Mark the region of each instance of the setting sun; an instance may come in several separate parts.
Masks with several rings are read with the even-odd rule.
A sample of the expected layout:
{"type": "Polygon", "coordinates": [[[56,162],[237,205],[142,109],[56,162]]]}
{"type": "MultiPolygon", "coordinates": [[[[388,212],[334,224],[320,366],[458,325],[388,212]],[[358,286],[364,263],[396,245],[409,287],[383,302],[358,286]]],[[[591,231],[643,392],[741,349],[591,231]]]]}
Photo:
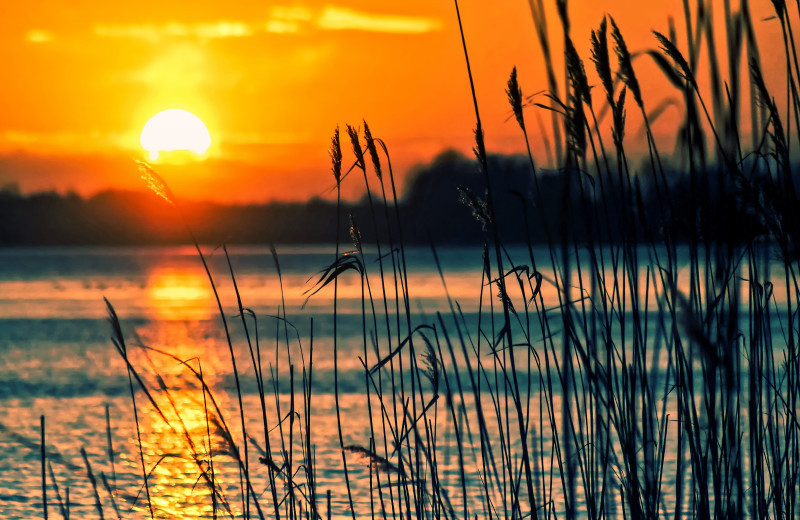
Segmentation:
{"type": "Polygon", "coordinates": [[[150,155],[150,160],[157,160],[161,152],[188,151],[200,156],[205,154],[211,143],[211,138],[205,124],[195,115],[187,111],[179,109],[167,109],[153,116],[143,127],[140,138],[140,144],[150,155]]]}

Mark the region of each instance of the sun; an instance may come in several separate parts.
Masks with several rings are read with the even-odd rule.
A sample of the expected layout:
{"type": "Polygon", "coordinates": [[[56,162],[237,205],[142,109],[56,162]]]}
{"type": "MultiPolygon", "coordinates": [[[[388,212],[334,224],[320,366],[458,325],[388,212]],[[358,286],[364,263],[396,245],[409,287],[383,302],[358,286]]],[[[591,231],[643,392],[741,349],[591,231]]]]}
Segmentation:
{"type": "Polygon", "coordinates": [[[140,144],[149,154],[151,160],[157,160],[162,152],[185,151],[191,152],[199,156],[203,156],[211,145],[211,139],[208,129],[201,119],[186,110],[178,109],[168,109],[158,113],[148,120],[142,130],[140,137],[140,144]]]}

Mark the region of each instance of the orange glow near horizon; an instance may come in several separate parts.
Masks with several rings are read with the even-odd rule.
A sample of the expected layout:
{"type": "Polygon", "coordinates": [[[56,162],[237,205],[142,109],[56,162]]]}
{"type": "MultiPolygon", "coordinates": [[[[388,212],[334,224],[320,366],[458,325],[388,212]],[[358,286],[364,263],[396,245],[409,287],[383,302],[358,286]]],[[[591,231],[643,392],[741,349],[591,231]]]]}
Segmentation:
{"type": "MultiPolygon", "coordinates": [[[[388,144],[400,187],[407,172],[449,148],[471,153],[475,120],[453,2],[390,0],[377,4],[366,0],[297,0],[268,4],[247,1],[219,2],[200,0],[187,9],[185,3],[148,0],[126,5],[89,0],[78,4],[47,0],[7,4],[0,20],[0,58],[13,76],[0,87],[0,187],[16,183],[23,192],[53,190],[90,195],[105,189],[141,189],[132,159],[146,158],[139,145],[140,130],[152,115],[173,107],[188,110],[204,122],[214,140],[201,162],[174,158],[183,171],[167,171],[164,177],[181,197],[226,202],[297,200],[329,196],[333,185],[327,151],[333,129],[348,123],[358,126],[366,119],[375,135],[388,144]]],[[[526,148],[507,103],[505,89],[510,70],[516,65],[525,95],[548,89],[544,60],[528,2],[517,0],[461,0],[460,7],[489,152],[520,153],[526,148]]],[[[658,47],[651,30],[669,33],[672,19],[679,40],[685,45],[682,1],[674,0],[633,6],[621,0],[597,2],[570,0],[570,32],[592,82],[596,84],[589,48],[590,34],[606,13],[614,16],[632,52],[649,109],[661,112],[652,131],[669,144],[681,114],[669,100],[679,97],[645,52],[658,47]]],[[[765,70],[781,71],[782,52],[767,52],[772,41],[782,50],[779,23],[768,0],[750,1],[765,70]]],[[[532,148],[540,166],[550,166],[546,142],[552,139],[549,113],[530,105],[526,112],[532,148]]],[[[543,0],[559,89],[563,92],[562,30],[554,0],[543,0]]],[[[629,136],[641,134],[641,120],[630,110],[629,136]]],[[[724,12],[721,0],[712,0],[717,25],[724,12]]],[[[725,33],[717,30],[718,51],[725,52],[725,33]]],[[[778,72],[766,78],[775,89],[782,86],[778,72]]],[[[360,197],[360,188],[346,185],[346,197],[360,197]]]]}

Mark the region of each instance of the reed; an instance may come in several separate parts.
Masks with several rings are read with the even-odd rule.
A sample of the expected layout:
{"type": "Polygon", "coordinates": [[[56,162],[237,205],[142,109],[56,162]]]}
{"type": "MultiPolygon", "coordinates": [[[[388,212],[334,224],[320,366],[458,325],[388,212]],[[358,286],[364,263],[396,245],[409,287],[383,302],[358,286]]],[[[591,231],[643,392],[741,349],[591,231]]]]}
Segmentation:
{"type": "MultiPolygon", "coordinates": [[[[244,341],[235,346],[223,306],[218,306],[236,380],[238,409],[224,411],[196,361],[173,358],[195,382],[204,407],[205,431],[190,431],[164,380],[149,381],[134,364],[113,306],[107,304],[114,342],[126,365],[137,430],[138,463],[149,516],[159,515],[148,480],[166,454],[145,454],[137,410],[150,406],[181,442],[208,493],[212,515],[319,520],[328,517],[522,520],[526,518],[796,518],[800,477],[800,362],[797,318],[800,307],[797,176],[792,160],[800,140],[800,74],[793,31],[800,13],[785,2],[773,2],[782,33],[786,83],[776,87],[765,80],[748,2],[724,3],[725,47],[718,49],[710,2],[684,0],[685,44],[675,27],[654,34],[651,48],[638,52],[628,49],[622,30],[610,15],[590,35],[592,72],[577,51],[567,1],[556,2],[560,26],[546,24],[542,0],[529,2],[545,60],[546,104],[526,97],[514,67],[505,91],[525,149],[534,191],[516,191],[520,211],[509,221],[497,207],[500,172],[491,169],[467,48],[470,28],[462,25],[458,1],[455,6],[470,86],[475,117],[475,155],[486,189],[485,197],[463,188],[458,194],[484,228],[483,267],[474,318],[450,297],[435,243],[431,246],[449,307],[432,316],[413,310],[399,202],[388,148],[368,127],[346,126],[354,163],[347,171],[338,126],[331,141],[330,155],[338,203],[335,255],[306,296],[332,290],[334,398],[340,468],[323,468],[315,460],[314,322],[309,346],[291,338],[278,253],[272,250],[281,292],[274,344],[268,345],[258,332],[263,319],[247,307],[237,285],[233,260],[223,246],[244,341]],[[359,359],[363,368],[363,400],[368,419],[363,442],[345,442],[340,397],[340,281],[355,276],[361,290],[359,359]],[[655,111],[637,78],[638,59],[652,59],[678,94],[683,117],[676,131],[678,159],[663,153],[650,125],[655,111]],[[550,193],[530,144],[539,137],[525,121],[534,109],[551,113],[560,189],[550,193]],[[363,182],[370,209],[367,226],[346,215],[340,196],[342,182],[363,182]],[[646,152],[639,168],[632,157],[627,107],[633,106],[644,123],[646,152]],[[255,383],[262,432],[247,431],[241,380],[255,383]],[[341,471],[344,509],[333,508],[331,492],[318,486],[320,471],[341,471]],[[505,226],[527,230],[525,253],[520,255],[502,238],[505,226]],[[559,85],[552,42],[554,31],[564,38],[564,83],[559,85]],[[714,210],[702,201],[710,194],[723,193],[727,206],[714,210]],[[338,237],[348,228],[356,251],[346,253],[338,237]],[[356,495],[356,478],[368,479],[369,497],[356,495]],[[236,368],[235,348],[248,355],[250,367],[236,368]],[[561,215],[546,213],[546,200],[560,200],[561,215]],[[534,229],[545,229],[545,247],[534,244],[534,229]],[[750,124],[743,123],[742,104],[751,99],[750,124]],[[232,470],[238,475],[238,490],[223,476],[232,470]],[[288,397],[279,389],[278,379],[289,380],[288,397]],[[266,371],[262,357],[276,356],[266,371]],[[747,68],[739,66],[746,49],[747,68]]],[[[176,207],[175,196],[150,166],[143,166],[144,178],[154,192],[176,207]]],[[[109,423],[107,443],[112,479],[100,474],[110,498],[120,495],[109,423]]],[[[52,467],[50,478],[63,518],[69,518],[69,498],[64,505],[52,467]]],[[[83,455],[101,516],[103,509],[88,457],[83,455]]],[[[46,503],[44,426],[41,422],[43,499],[46,503]]],[[[216,296],[215,280],[199,246],[194,242],[216,296]]],[[[118,518],[126,513],[111,500],[118,518]]]]}

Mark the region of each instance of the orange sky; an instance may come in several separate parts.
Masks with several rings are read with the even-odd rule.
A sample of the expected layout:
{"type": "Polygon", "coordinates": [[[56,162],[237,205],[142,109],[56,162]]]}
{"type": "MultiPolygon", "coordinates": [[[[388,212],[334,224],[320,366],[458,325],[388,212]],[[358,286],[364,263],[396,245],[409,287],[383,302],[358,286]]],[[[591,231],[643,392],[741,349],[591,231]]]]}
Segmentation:
{"type": "MultiPolygon", "coordinates": [[[[123,3],[96,0],[7,2],[0,17],[0,55],[5,71],[0,87],[0,186],[14,181],[25,191],[55,189],[89,195],[106,188],[140,188],[133,160],[147,158],[138,141],[141,128],[152,115],[167,108],[183,108],[202,118],[212,135],[212,145],[205,160],[158,166],[178,196],[233,201],[291,200],[326,194],[333,185],[327,153],[333,127],[367,119],[375,135],[386,140],[400,175],[448,148],[470,151],[474,118],[452,0],[349,0],[268,2],[143,0],[123,3]]],[[[517,65],[524,92],[531,93],[547,88],[528,3],[524,0],[464,0],[460,3],[490,152],[520,152],[525,147],[508,108],[504,88],[511,68],[517,65]]],[[[590,31],[607,11],[615,17],[633,51],[656,46],[649,30],[667,31],[667,17],[673,13],[682,32],[681,0],[636,3],[618,0],[570,2],[573,39],[586,60],[590,31]]],[[[643,89],[650,92],[653,105],[668,95],[653,68],[641,61],[643,89]]],[[[772,15],[769,0],[750,1],[758,20],[772,15]]],[[[775,21],[757,21],[760,35],[773,38],[778,27],[775,21]]],[[[560,40],[552,0],[545,0],[555,42],[560,40]]],[[[668,135],[671,129],[668,113],[655,131],[668,135]]],[[[544,153],[534,132],[534,150],[544,163],[544,153]]],[[[536,112],[531,108],[527,116],[535,128],[536,112]]],[[[766,59],[782,60],[777,51],[766,59]]]]}

